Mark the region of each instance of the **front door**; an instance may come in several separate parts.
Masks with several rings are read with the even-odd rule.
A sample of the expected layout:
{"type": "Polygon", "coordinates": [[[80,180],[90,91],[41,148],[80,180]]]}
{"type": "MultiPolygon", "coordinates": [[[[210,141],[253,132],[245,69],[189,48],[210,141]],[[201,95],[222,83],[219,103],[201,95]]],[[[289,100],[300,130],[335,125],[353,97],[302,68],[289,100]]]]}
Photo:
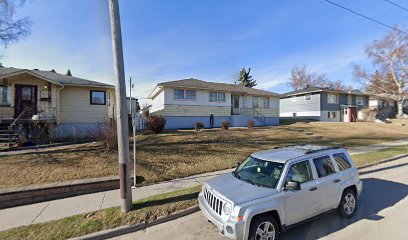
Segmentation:
{"type": "Polygon", "coordinates": [[[32,116],[37,113],[37,86],[31,85],[15,85],[15,118],[19,117],[21,114],[20,118],[25,119],[31,119],[32,116]]]}
{"type": "Polygon", "coordinates": [[[357,108],[355,107],[349,107],[349,122],[356,122],[357,120],[357,108]]]}
{"type": "Polygon", "coordinates": [[[239,95],[231,95],[231,114],[234,115],[239,115],[239,110],[240,106],[239,101],[239,95]]]}

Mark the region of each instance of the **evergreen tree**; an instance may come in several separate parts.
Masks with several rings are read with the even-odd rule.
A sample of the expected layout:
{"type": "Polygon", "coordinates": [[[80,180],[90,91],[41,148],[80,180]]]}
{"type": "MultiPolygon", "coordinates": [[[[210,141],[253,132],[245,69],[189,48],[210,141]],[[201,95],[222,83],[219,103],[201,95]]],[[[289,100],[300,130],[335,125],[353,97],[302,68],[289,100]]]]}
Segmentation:
{"type": "Polygon", "coordinates": [[[238,84],[243,86],[252,88],[257,85],[256,80],[254,80],[250,74],[251,68],[250,69],[249,67],[247,72],[245,68],[242,68],[241,72],[240,70],[240,76],[238,80],[238,84]]]}

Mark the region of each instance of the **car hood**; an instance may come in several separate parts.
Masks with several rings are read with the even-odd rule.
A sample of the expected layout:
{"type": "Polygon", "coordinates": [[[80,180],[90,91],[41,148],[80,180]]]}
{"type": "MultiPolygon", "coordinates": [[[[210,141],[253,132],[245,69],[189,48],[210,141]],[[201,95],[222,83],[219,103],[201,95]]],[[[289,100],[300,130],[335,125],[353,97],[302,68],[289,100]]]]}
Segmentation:
{"type": "Polygon", "coordinates": [[[241,180],[232,175],[232,173],[227,173],[227,174],[207,180],[205,183],[210,189],[215,191],[221,197],[225,197],[226,200],[230,200],[234,204],[240,204],[269,196],[277,193],[278,191],[275,189],[266,188],[257,186],[241,180]]]}

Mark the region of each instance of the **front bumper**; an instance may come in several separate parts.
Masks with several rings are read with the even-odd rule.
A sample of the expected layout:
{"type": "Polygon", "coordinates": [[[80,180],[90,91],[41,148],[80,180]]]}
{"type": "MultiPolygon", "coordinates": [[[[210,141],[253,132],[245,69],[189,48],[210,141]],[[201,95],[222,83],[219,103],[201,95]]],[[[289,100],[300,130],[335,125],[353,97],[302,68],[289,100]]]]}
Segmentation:
{"type": "Polygon", "coordinates": [[[204,216],[211,222],[219,229],[221,234],[228,238],[233,239],[239,240],[243,239],[244,235],[243,236],[244,228],[244,221],[236,222],[234,222],[230,220],[225,220],[223,219],[209,207],[205,200],[202,192],[201,192],[198,197],[199,206],[204,216]]]}

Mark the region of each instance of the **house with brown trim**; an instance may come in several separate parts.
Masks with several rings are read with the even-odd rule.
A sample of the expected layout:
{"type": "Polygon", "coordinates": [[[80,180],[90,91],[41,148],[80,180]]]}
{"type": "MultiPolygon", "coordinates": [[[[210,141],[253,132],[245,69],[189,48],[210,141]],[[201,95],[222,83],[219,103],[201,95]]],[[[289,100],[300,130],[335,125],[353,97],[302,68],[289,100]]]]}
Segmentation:
{"type": "Polygon", "coordinates": [[[40,124],[50,126],[48,133],[50,139],[74,138],[85,137],[95,130],[102,124],[106,124],[112,121],[114,114],[114,86],[73,76],[69,73],[65,74],[58,73],[53,70],[49,71],[43,71],[36,69],[21,69],[10,67],[4,67],[0,65],[0,127],[4,134],[8,130],[24,129],[25,133],[29,138],[33,127],[31,126],[40,124]]]}

